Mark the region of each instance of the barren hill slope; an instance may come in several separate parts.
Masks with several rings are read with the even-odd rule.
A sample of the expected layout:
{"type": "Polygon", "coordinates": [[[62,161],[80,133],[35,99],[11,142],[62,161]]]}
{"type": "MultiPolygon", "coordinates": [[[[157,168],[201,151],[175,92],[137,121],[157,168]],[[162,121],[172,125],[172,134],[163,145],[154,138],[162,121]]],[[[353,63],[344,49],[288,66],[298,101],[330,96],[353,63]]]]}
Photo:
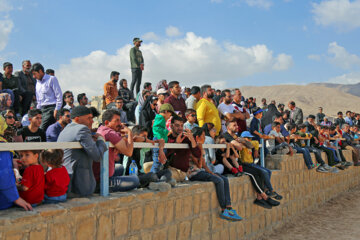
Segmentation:
{"type": "Polygon", "coordinates": [[[258,106],[261,102],[261,98],[266,98],[268,103],[272,100],[276,100],[276,104],[280,103],[284,103],[287,109],[287,103],[291,100],[295,101],[298,106],[303,109],[304,117],[311,113],[316,114],[319,106],[323,106],[325,115],[336,116],[337,111],[342,111],[351,110],[360,113],[360,97],[345,93],[338,89],[314,85],[273,85],[275,86],[254,87],[248,86],[244,86],[240,88],[243,94],[246,98],[251,96],[256,97],[258,106]]]}
{"type": "Polygon", "coordinates": [[[347,93],[360,97],[360,83],[352,84],[343,84],[325,83],[314,83],[308,85],[317,86],[321,86],[330,88],[334,88],[344,92],[347,93]]]}

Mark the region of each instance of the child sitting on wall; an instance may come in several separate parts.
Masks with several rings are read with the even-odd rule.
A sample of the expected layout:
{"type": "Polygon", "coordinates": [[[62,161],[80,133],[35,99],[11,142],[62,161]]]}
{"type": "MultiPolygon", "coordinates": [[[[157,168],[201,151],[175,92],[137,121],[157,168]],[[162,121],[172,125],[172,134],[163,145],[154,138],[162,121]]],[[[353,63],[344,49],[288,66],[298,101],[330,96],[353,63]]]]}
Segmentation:
{"type": "Polygon", "coordinates": [[[63,157],[64,153],[63,150],[57,149],[55,150],[53,149],[43,151],[40,155],[40,161],[42,165],[51,168],[50,170],[45,173],[45,192],[44,199],[45,203],[54,203],[65,202],[67,198],[67,194],[68,187],[70,180],[70,178],[66,169],[63,165],[63,157]]]}
{"type": "Polygon", "coordinates": [[[43,167],[39,164],[38,160],[40,152],[39,150],[27,150],[25,151],[20,151],[20,158],[25,168],[20,184],[18,184],[18,188],[21,199],[22,198],[29,203],[34,207],[41,203],[44,198],[44,190],[45,182],[44,171],[43,167]]]}

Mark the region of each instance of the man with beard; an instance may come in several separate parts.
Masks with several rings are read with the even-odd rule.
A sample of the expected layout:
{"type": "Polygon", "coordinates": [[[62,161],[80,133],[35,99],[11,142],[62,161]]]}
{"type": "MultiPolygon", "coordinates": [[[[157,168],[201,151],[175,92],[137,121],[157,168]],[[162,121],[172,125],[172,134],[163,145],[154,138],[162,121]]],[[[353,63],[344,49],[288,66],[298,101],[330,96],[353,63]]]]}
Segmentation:
{"type": "Polygon", "coordinates": [[[22,99],[22,115],[26,114],[30,108],[31,103],[33,100],[35,95],[35,91],[36,81],[33,77],[30,71],[32,65],[31,64],[30,60],[24,60],[22,63],[22,71],[19,71],[15,72],[14,76],[19,78],[19,80],[22,99]]]}
{"type": "Polygon", "coordinates": [[[227,121],[231,121],[239,119],[244,120],[245,118],[244,114],[235,110],[234,106],[232,104],[232,100],[233,102],[232,96],[230,90],[226,89],[227,90],[223,90],[221,94],[221,98],[223,99],[223,102],[219,104],[218,108],[217,108],[221,115],[222,123],[222,131],[224,134],[227,130],[226,127],[226,123],[227,121]]]}
{"type": "Polygon", "coordinates": [[[186,119],[185,116],[186,106],[184,98],[181,97],[181,88],[178,81],[171,81],[168,86],[169,86],[170,93],[171,93],[169,97],[167,97],[164,101],[164,103],[168,103],[172,105],[174,109],[174,111],[180,111],[184,120],[186,119]]]}
{"type": "Polygon", "coordinates": [[[240,135],[242,132],[247,130],[246,119],[250,119],[250,115],[246,108],[241,103],[241,102],[243,98],[241,91],[239,89],[235,89],[233,99],[232,105],[234,106],[236,112],[238,112],[242,114],[242,117],[240,114],[240,117],[236,119],[236,120],[238,127],[238,131],[240,135]]]}
{"type": "Polygon", "coordinates": [[[111,78],[109,82],[105,83],[104,88],[104,92],[106,106],[114,102],[116,97],[118,96],[117,83],[118,82],[120,73],[116,71],[112,71],[110,75],[110,79],[111,78]]]}
{"type": "Polygon", "coordinates": [[[70,113],[69,109],[63,108],[58,112],[58,121],[55,123],[49,126],[47,130],[46,131],[46,141],[49,142],[56,142],[60,133],[64,128],[65,126],[71,122],[70,113]]]}
{"type": "Polygon", "coordinates": [[[203,85],[200,90],[202,98],[199,101],[196,105],[195,109],[197,113],[197,117],[200,128],[201,127],[206,123],[213,123],[216,129],[216,135],[218,135],[221,129],[221,123],[218,110],[212,101],[213,96],[212,90],[210,85],[203,85]]]}
{"type": "MultiPolygon", "coordinates": [[[[107,141],[111,142],[115,146],[109,149],[109,187],[111,192],[122,191],[127,191],[131,190],[135,188],[139,185],[139,180],[137,175],[130,176],[122,176],[123,172],[123,168],[120,166],[116,166],[115,162],[118,158],[118,153],[123,154],[129,157],[133,155],[133,135],[131,130],[121,123],[120,117],[120,113],[115,109],[110,109],[105,111],[102,115],[102,121],[103,125],[98,128],[97,133],[101,135],[107,141]]],[[[93,162],[93,170],[95,178],[98,184],[100,181],[100,162],[93,162]]]]}

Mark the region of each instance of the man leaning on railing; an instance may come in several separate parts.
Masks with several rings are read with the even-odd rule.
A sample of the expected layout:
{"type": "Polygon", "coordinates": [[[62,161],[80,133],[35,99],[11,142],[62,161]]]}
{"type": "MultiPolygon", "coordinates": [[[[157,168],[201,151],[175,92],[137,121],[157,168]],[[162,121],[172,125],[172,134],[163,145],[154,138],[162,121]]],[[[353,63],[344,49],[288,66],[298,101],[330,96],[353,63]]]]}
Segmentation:
{"type": "Polygon", "coordinates": [[[65,149],[64,154],[64,164],[70,176],[70,182],[68,190],[68,195],[75,194],[82,196],[86,196],[90,195],[95,191],[96,183],[93,173],[92,166],[94,161],[98,162],[102,161],[104,152],[107,151],[107,147],[102,136],[97,133],[93,135],[90,130],[93,121],[93,117],[89,108],[82,106],[77,106],[72,110],[71,115],[72,123],[66,126],[59,136],[58,142],[78,142],[82,145],[83,149],[65,149]]]}

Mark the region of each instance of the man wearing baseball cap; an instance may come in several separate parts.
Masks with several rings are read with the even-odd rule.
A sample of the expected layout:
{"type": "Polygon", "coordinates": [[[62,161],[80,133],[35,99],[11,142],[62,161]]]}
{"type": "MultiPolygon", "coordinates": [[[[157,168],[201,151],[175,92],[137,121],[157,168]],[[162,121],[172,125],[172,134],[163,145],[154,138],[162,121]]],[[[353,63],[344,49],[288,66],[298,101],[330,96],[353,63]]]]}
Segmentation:
{"type": "Polygon", "coordinates": [[[130,89],[132,93],[133,91],[136,83],[136,95],[139,93],[140,89],[141,82],[142,76],[142,72],[144,69],[144,60],[142,54],[142,52],[138,49],[141,45],[142,41],[138,38],[134,38],[133,41],[134,46],[130,51],[130,59],[132,75],[132,80],[130,89]]]}

